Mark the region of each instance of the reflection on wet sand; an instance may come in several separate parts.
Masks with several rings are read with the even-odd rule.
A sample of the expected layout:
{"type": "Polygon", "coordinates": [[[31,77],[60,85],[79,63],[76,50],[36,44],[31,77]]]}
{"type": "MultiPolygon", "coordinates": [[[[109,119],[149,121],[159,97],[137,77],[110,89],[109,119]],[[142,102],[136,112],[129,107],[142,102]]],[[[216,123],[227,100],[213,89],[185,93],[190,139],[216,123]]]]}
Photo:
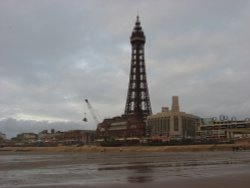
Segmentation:
{"type": "MultiPolygon", "coordinates": [[[[153,171],[153,167],[152,165],[148,165],[147,166],[148,162],[133,162],[128,164],[124,166],[117,166],[101,167],[97,169],[100,171],[109,171],[120,170],[124,169],[130,171],[126,174],[129,174],[127,178],[128,182],[135,183],[143,183],[153,181],[153,175],[152,177],[153,171]]],[[[106,164],[104,165],[108,165],[110,164],[106,164]]]]}
{"type": "MultiPolygon", "coordinates": [[[[153,187],[158,183],[162,188],[167,183],[172,185],[177,182],[188,181],[187,187],[195,182],[205,183],[205,185],[211,185],[203,179],[211,179],[224,184],[225,177],[231,177],[227,180],[231,181],[234,176],[234,182],[238,181],[242,177],[249,176],[250,172],[250,152],[204,152],[202,153],[117,153],[85,154],[81,153],[77,154],[33,154],[31,153],[27,154],[21,153],[17,154],[9,153],[4,155],[0,155],[0,188],[21,187],[32,187],[36,188],[41,187],[97,187],[128,187],[133,186],[146,188],[147,187],[153,187]]],[[[244,187],[241,183],[241,188],[244,187]]]]}
{"type": "Polygon", "coordinates": [[[132,177],[133,176],[127,178],[128,180],[128,182],[133,183],[144,183],[153,181],[153,177],[151,176],[134,176],[132,177]]]}
{"type": "Polygon", "coordinates": [[[133,170],[131,174],[127,177],[128,182],[133,183],[144,183],[153,181],[153,170],[152,166],[151,166],[144,164],[140,164],[142,165],[128,166],[129,171],[130,170],[133,170]]]}

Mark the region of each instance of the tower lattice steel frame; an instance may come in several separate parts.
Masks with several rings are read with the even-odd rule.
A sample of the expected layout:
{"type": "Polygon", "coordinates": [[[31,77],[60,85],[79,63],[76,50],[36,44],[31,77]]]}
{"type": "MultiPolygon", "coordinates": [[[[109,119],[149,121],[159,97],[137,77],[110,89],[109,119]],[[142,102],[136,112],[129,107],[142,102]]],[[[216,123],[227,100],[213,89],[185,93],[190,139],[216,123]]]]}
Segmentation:
{"type": "Polygon", "coordinates": [[[145,39],[146,39],[139,20],[139,16],[137,16],[137,19],[135,23],[134,29],[130,38],[130,40],[132,47],[132,52],[131,63],[129,83],[128,89],[127,98],[125,109],[125,115],[138,115],[142,117],[144,117],[152,114],[150,99],[149,95],[147,82],[146,75],[145,61],[144,54],[144,45],[146,41],[145,39]]]}

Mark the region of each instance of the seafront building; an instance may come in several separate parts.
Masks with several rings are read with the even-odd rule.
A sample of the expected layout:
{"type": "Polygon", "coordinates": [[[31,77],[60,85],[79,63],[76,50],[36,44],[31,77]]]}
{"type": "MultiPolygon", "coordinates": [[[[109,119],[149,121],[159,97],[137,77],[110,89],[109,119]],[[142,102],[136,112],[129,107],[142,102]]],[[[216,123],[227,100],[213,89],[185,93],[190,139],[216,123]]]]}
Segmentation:
{"type": "Polygon", "coordinates": [[[249,117],[244,120],[237,120],[236,118],[232,118],[230,119],[226,116],[221,115],[218,119],[216,118],[205,118],[201,119],[201,124],[197,133],[197,137],[204,140],[213,141],[228,141],[233,140],[250,137],[250,121],[249,117]]]}
{"type": "Polygon", "coordinates": [[[63,132],[59,131],[55,131],[54,129],[51,129],[51,131],[45,130],[42,131],[37,134],[35,133],[21,133],[19,134],[15,137],[11,139],[11,141],[10,145],[23,146],[47,146],[66,145],[73,145],[78,144],[83,145],[87,145],[95,143],[95,131],[91,130],[71,130],[63,132]]]}
{"type": "Polygon", "coordinates": [[[30,133],[21,133],[19,134],[15,137],[11,139],[12,142],[17,144],[18,145],[22,145],[35,144],[37,142],[38,136],[36,133],[28,132],[30,133]]]}
{"type": "Polygon", "coordinates": [[[170,141],[174,141],[172,140],[179,141],[185,139],[195,139],[196,133],[198,129],[199,124],[199,120],[200,118],[194,115],[185,113],[180,111],[178,96],[173,96],[172,99],[172,107],[171,111],[168,107],[162,107],[162,111],[156,114],[148,116],[146,121],[147,125],[147,134],[148,138],[165,142],[170,141]]]}
{"type": "Polygon", "coordinates": [[[3,145],[6,140],[6,134],[5,134],[1,132],[0,133],[0,147],[3,145]]]}
{"type": "Polygon", "coordinates": [[[68,145],[75,144],[91,144],[95,142],[95,131],[89,130],[71,130],[63,132],[59,131],[54,131],[54,129],[52,129],[50,133],[46,130],[43,131],[38,134],[38,137],[39,141],[45,144],[53,144],[57,143],[58,144],[68,145]]]}
{"type": "Polygon", "coordinates": [[[0,140],[5,140],[6,138],[6,134],[5,134],[1,132],[0,133],[0,140]]]}

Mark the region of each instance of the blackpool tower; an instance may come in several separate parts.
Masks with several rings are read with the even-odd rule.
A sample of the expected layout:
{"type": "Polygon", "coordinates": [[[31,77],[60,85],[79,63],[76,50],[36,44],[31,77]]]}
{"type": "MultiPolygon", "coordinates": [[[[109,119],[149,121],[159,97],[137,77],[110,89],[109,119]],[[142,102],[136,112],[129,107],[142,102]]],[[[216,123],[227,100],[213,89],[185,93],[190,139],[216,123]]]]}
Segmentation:
{"type": "Polygon", "coordinates": [[[125,115],[134,115],[139,116],[143,118],[147,116],[152,114],[151,106],[148,88],[147,84],[146,73],[145,61],[144,52],[144,47],[146,40],[144,33],[142,29],[141,24],[139,20],[139,16],[137,16],[137,21],[136,19],[135,25],[130,38],[130,42],[132,46],[131,62],[129,82],[128,89],[126,104],[125,109],[125,115]]]}
{"type": "Polygon", "coordinates": [[[116,144],[120,145],[124,144],[128,145],[133,144],[138,144],[140,140],[145,137],[146,133],[146,125],[145,120],[147,116],[152,114],[151,106],[148,89],[146,75],[145,61],[144,54],[145,36],[143,31],[139,19],[138,15],[136,22],[130,38],[130,42],[132,46],[131,63],[129,81],[127,94],[127,98],[125,107],[125,111],[123,115],[110,118],[104,119],[102,123],[98,124],[96,132],[96,137],[98,141],[102,144],[116,144]]]}

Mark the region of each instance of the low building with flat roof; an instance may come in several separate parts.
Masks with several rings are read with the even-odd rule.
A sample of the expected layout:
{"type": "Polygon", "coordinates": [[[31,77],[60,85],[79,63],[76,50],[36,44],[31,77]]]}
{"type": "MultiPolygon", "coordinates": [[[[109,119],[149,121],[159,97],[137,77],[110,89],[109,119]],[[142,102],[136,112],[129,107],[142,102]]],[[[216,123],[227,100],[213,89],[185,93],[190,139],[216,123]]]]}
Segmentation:
{"type": "Polygon", "coordinates": [[[235,140],[243,138],[250,138],[250,119],[248,118],[244,120],[237,120],[237,119],[233,117],[230,119],[226,116],[221,115],[218,119],[214,117],[215,118],[202,118],[200,127],[197,133],[197,135],[199,135],[201,139],[212,141],[226,141],[235,140]]]}
{"type": "Polygon", "coordinates": [[[5,134],[1,132],[0,133],[0,140],[6,140],[6,134],[5,134]]]}

